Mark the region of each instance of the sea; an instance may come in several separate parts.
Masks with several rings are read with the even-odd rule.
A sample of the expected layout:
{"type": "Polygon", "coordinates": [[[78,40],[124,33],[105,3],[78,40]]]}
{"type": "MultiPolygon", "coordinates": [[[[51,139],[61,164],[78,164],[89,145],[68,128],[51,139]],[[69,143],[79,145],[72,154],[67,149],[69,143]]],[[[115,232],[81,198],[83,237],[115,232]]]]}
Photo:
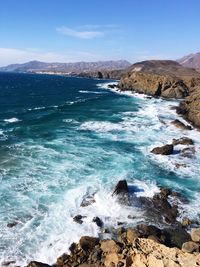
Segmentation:
{"type": "Polygon", "coordinates": [[[114,81],[48,75],[13,73],[0,73],[0,261],[16,261],[15,266],[26,266],[29,261],[35,260],[51,264],[55,263],[57,257],[67,251],[72,242],[77,242],[82,235],[99,236],[102,230],[93,222],[93,218],[97,216],[104,222],[104,228],[134,225],[148,221],[143,211],[137,206],[128,206],[117,201],[116,197],[112,195],[113,190],[118,181],[126,179],[129,185],[135,187],[135,196],[151,197],[158,192],[160,187],[169,187],[187,197],[189,202],[181,205],[180,209],[179,220],[186,216],[195,220],[200,220],[200,207],[199,203],[200,193],[200,134],[197,130],[185,131],[177,128],[171,124],[171,120],[178,119],[185,123],[184,119],[177,115],[174,107],[179,105],[179,101],[156,98],[150,98],[141,94],[126,92],[122,93],[114,89],[109,89],[109,84],[114,84],[118,82],[114,81]],[[172,142],[173,138],[179,138],[186,136],[194,140],[196,153],[191,157],[184,157],[179,153],[184,146],[176,146],[174,154],[167,156],[155,155],[150,152],[152,148],[172,142]],[[73,217],[79,214],[84,216],[82,225],[74,222],[73,217]],[[91,205],[82,207],[81,202],[93,198],[91,205]],[[177,164],[184,164],[178,168],[177,164]]]}

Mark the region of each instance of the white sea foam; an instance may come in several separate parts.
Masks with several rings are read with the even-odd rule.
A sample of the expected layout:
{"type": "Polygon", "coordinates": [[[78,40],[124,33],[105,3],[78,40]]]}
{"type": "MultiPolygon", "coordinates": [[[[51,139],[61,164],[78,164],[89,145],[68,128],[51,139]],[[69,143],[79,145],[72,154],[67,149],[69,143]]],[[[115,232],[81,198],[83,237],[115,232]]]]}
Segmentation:
{"type": "Polygon", "coordinates": [[[46,108],[47,107],[42,106],[40,107],[31,108],[27,109],[30,111],[37,110],[42,110],[46,108]]]}
{"type": "Polygon", "coordinates": [[[80,93],[87,94],[102,94],[105,92],[95,91],[91,91],[83,90],[79,90],[80,93]]]}
{"type": "Polygon", "coordinates": [[[12,123],[18,122],[21,121],[17,118],[14,117],[9,119],[4,119],[5,122],[12,123]]]}

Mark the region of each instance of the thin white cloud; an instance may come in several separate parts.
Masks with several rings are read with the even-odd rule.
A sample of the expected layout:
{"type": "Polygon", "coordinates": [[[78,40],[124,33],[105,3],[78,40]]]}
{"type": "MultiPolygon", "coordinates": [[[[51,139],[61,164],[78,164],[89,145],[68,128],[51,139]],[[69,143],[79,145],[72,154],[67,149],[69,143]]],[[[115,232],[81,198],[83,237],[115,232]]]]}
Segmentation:
{"type": "Polygon", "coordinates": [[[56,30],[57,32],[62,34],[83,39],[92,39],[97,37],[101,37],[105,34],[101,31],[82,31],[74,30],[68,27],[62,26],[63,27],[58,27],[56,30]]]}
{"type": "Polygon", "coordinates": [[[22,63],[34,60],[37,60],[47,62],[64,62],[62,63],[68,62],[87,61],[91,61],[106,60],[106,57],[100,54],[96,54],[91,52],[83,51],[70,51],[60,54],[62,53],[52,52],[46,52],[36,49],[31,48],[25,49],[5,48],[1,48],[0,46],[0,66],[5,66],[11,64],[18,63],[22,63]]]}

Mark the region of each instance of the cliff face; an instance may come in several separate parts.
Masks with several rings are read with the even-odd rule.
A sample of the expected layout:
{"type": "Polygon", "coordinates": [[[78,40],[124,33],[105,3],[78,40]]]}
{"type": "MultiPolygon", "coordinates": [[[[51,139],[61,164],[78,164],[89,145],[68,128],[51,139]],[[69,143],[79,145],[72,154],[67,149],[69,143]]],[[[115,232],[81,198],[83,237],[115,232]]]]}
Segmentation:
{"type": "Polygon", "coordinates": [[[75,74],[75,76],[89,78],[107,79],[115,79],[120,80],[121,77],[124,72],[124,70],[104,70],[100,71],[94,71],[86,72],[82,72],[78,74],[75,74]]]}
{"type": "Polygon", "coordinates": [[[178,110],[178,113],[181,114],[195,126],[198,127],[200,127],[200,87],[196,87],[194,91],[183,101],[181,103],[178,110]]]}
{"type": "Polygon", "coordinates": [[[123,90],[130,90],[155,96],[160,96],[168,98],[183,98],[189,95],[191,91],[195,88],[197,84],[200,84],[200,74],[196,71],[192,69],[186,68],[182,66],[176,62],[168,60],[154,60],[150,61],[145,61],[132,65],[126,73],[122,75],[119,86],[123,90]]]}

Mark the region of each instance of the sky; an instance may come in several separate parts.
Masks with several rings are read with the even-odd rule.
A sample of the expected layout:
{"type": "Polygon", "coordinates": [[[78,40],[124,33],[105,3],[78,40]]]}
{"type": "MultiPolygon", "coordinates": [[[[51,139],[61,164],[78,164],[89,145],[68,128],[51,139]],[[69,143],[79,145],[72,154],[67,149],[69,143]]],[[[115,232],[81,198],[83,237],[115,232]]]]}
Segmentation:
{"type": "Polygon", "coordinates": [[[191,53],[200,52],[200,0],[90,0],[0,0],[0,66],[3,66],[14,63],[21,63],[33,60],[38,60],[48,62],[66,62],[112,60],[125,59],[132,63],[143,60],[152,59],[176,59],[191,53]]]}

